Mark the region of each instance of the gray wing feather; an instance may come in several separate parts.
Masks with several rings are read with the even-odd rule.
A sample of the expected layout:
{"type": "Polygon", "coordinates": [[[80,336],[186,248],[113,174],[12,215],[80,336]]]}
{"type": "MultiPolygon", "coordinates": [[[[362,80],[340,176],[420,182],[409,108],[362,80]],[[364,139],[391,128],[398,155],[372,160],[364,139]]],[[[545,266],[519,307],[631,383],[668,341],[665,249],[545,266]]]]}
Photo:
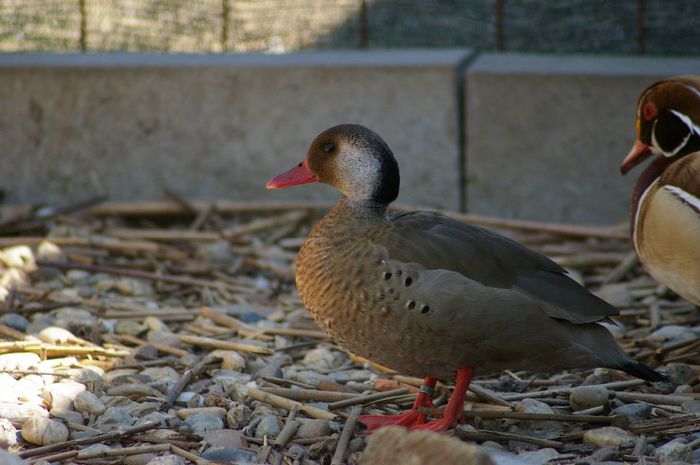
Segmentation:
{"type": "Polygon", "coordinates": [[[577,323],[589,323],[619,314],[617,309],[586,290],[575,281],[567,276],[565,270],[547,257],[530,250],[514,241],[483,228],[459,222],[440,214],[431,212],[412,212],[395,215],[389,225],[382,229],[371,240],[387,248],[391,259],[417,263],[428,269],[443,269],[457,272],[486,286],[485,292],[492,288],[517,290],[538,301],[549,316],[577,323]]]}

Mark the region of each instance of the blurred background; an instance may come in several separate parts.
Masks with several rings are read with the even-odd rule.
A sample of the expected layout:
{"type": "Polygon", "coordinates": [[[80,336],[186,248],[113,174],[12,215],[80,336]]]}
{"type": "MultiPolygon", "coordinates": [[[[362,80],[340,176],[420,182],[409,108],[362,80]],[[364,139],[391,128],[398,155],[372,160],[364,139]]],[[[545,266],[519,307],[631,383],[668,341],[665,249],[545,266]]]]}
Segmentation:
{"type": "Polygon", "coordinates": [[[456,1],[358,0],[150,0],[0,0],[0,147],[5,165],[0,178],[5,202],[63,204],[105,193],[112,200],[136,201],[160,198],[169,190],[189,199],[277,200],[334,198],[335,193],[321,185],[281,193],[264,191],[265,180],[301,160],[310,141],[320,130],[344,122],[357,122],[377,130],[393,148],[403,169],[401,202],[516,218],[586,223],[624,222],[636,173],[621,178],[616,167],[633,142],[635,99],[646,86],[667,75],[700,73],[700,6],[696,0],[466,0],[456,1]]]}
{"type": "Polygon", "coordinates": [[[613,2],[602,0],[450,0],[445,1],[375,0],[58,0],[1,0],[0,5],[0,46],[3,51],[46,51],[59,52],[92,51],[249,52],[268,51],[280,53],[301,50],[430,47],[467,47],[482,50],[545,52],[635,53],[689,55],[700,53],[700,43],[692,38],[700,24],[698,2],[693,0],[621,0],[613,2]]]}

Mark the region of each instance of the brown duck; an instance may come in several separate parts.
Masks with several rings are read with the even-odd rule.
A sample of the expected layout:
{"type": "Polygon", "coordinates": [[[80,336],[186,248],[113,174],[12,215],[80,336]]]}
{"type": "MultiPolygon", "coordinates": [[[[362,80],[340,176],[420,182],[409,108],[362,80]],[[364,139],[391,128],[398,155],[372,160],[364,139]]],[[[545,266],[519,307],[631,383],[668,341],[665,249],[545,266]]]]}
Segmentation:
{"type": "Polygon", "coordinates": [[[654,84],[645,90],[638,100],[636,117],[637,139],[633,147],[622,163],[621,170],[623,174],[653,154],[659,155],[642,173],[635,187],[631,211],[631,234],[635,249],[643,265],[656,280],[666,285],[691,303],[700,306],[700,77],[684,76],[665,79],[654,84]]]}
{"type": "Polygon", "coordinates": [[[399,168],[390,148],[378,134],[362,126],[347,124],[324,130],[312,143],[302,163],[267,182],[270,190],[316,181],[332,185],[342,193],[338,204],[311,230],[296,261],[296,282],[300,297],[320,326],[345,349],[402,373],[426,378],[412,410],[400,416],[365,416],[360,419],[370,431],[387,424],[444,431],[459,419],[474,367],[484,373],[510,369],[545,371],[575,368],[612,367],[650,381],[663,380],[662,375],[627,357],[600,322],[619,312],[578,285],[559,265],[511,240],[479,227],[461,223],[437,213],[420,211],[390,215],[386,209],[399,193],[399,168]],[[430,393],[438,379],[450,379],[456,373],[456,387],[441,418],[430,422],[416,409],[431,406],[430,393]]]}

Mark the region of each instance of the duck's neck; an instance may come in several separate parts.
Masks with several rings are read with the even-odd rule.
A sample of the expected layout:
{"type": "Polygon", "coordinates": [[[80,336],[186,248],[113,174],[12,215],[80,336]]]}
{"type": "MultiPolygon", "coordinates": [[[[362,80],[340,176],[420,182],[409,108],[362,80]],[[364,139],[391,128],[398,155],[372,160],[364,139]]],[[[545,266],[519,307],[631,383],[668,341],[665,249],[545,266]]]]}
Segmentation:
{"type": "Polygon", "coordinates": [[[388,205],[370,200],[360,200],[354,199],[344,196],[342,196],[336,205],[329,214],[337,218],[342,218],[349,222],[357,223],[357,221],[368,222],[382,222],[388,220],[388,205]]]}

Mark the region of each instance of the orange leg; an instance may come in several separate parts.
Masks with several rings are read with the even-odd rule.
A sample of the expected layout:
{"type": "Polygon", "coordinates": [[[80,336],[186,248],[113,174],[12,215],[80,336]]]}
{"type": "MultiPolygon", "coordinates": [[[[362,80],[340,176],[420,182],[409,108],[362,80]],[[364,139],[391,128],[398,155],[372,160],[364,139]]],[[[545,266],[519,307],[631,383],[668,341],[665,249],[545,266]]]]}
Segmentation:
{"type": "Polygon", "coordinates": [[[434,408],[431,396],[433,390],[437,382],[436,378],[425,377],[422,387],[414,402],[412,409],[403,414],[387,416],[385,415],[364,415],[359,417],[359,422],[365,424],[367,428],[364,434],[371,434],[379,428],[388,425],[397,425],[412,428],[425,423],[425,414],[418,411],[419,408],[434,408]]]}
{"type": "Polygon", "coordinates": [[[450,428],[458,422],[463,412],[464,406],[464,402],[468,388],[472,378],[472,367],[465,367],[458,370],[456,378],[456,384],[453,393],[449,400],[444,412],[443,418],[429,422],[412,426],[412,429],[422,429],[441,432],[450,428]]]}

